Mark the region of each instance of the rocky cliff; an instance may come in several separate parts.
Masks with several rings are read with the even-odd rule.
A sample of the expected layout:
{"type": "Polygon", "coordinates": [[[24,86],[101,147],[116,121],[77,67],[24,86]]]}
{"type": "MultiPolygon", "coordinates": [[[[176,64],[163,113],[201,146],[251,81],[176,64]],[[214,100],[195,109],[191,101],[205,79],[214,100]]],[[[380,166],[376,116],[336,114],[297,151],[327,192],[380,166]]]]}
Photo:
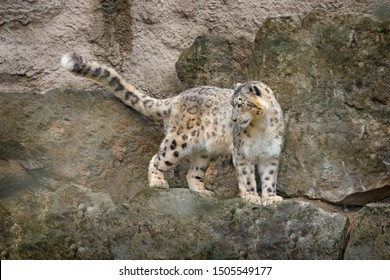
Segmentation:
{"type": "Polygon", "coordinates": [[[98,1],[31,1],[6,1],[0,8],[0,239],[1,259],[312,259],[390,259],[390,125],[389,87],[390,45],[390,5],[382,1],[287,1],[282,5],[276,1],[149,1],[102,0],[98,1]],[[188,192],[184,178],[188,163],[181,164],[168,174],[171,190],[151,190],[147,188],[147,165],[162,139],[162,124],[152,122],[130,109],[92,83],[70,75],[61,69],[58,62],[61,54],[73,48],[113,66],[142,90],[159,97],[171,96],[186,88],[204,84],[231,87],[234,83],[250,79],[263,80],[273,88],[285,112],[286,130],[278,189],[285,198],[285,202],[265,207],[246,205],[237,197],[235,178],[229,157],[216,159],[208,170],[206,185],[217,194],[216,198],[202,198],[188,192]]]}
{"type": "Polygon", "coordinates": [[[284,110],[287,125],[285,146],[281,165],[280,190],[289,196],[303,196],[346,205],[362,205],[368,202],[390,194],[389,161],[389,134],[390,94],[387,80],[389,73],[389,24],[375,21],[368,17],[357,15],[328,16],[320,13],[314,13],[304,16],[268,18],[258,30],[252,50],[240,41],[236,42],[214,34],[198,37],[192,46],[184,51],[176,65],[179,78],[190,85],[209,84],[228,87],[234,80],[233,76],[239,81],[250,79],[264,81],[274,89],[284,110]]]}

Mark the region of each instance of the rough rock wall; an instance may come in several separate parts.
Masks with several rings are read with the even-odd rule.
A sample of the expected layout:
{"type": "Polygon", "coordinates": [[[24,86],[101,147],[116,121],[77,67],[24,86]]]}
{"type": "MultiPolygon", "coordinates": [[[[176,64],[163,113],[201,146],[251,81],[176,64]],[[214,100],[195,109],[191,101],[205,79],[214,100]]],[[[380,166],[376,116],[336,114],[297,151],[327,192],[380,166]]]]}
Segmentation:
{"type": "MultiPolygon", "coordinates": [[[[59,64],[60,54],[75,48],[82,52],[101,59],[120,69],[132,48],[132,29],[131,2],[124,0],[79,1],[39,0],[32,1],[1,1],[0,10],[0,80],[3,92],[34,92],[44,93],[53,88],[66,87],[74,83],[69,78],[65,76],[59,64]]],[[[84,88],[90,86],[89,82],[85,83],[84,88]]]]}
{"type": "MultiPolygon", "coordinates": [[[[58,65],[60,54],[74,49],[114,66],[140,88],[155,96],[166,96],[178,93],[184,87],[177,78],[175,64],[181,52],[192,44],[195,38],[212,32],[224,35],[236,41],[242,38],[248,42],[253,42],[257,30],[265,18],[282,15],[301,14],[316,9],[322,9],[328,13],[351,12],[366,12],[372,10],[385,0],[371,0],[351,1],[332,0],[298,1],[294,0],[280,1],[267,0],[261,1],[211,0],[160,0],[142,1],[120,0],[89,0],[83,1],[71,0],[67,1],[55,0],[46,1],[42,0],[22,1],[1,0],[0,9],[0,81],[3,92],[36,92],[43,93],[53,88],[74,86],[75,79],[66,74],[58,65]]],[[[77,89],[94,89],[96,85],[77,79],[77,89]]]]}
{"type": "MultiPolygon", "coordinates": [[[[382,199],[388,195],[388,95],[388,22],[389,6],[376,6],[380,1],[305,1],[174,1],[105,1],[9,1],[2,1],[0,8],[0,215],[0,258],[283,258],[331,259],[340,258],[389,258],[389,201],[382,199]],[[363,205],[371,201],[382,201],[362,208],[342,207],[293,199],[268,208],[245,206],[237,199],[234,174],[228,159],[214,162],[208,172],[208,186],[217,192],[217,200],[199,198],[182,189],[172,189],[167,192],[141,191],[146,185],[148,163],[162,139],[161,127],[130,110],[110,95],[100,92],[95,84],[72,76],[58,66],[60,55],[70,49],[75,49],[116,67],[137,86],[155,96],[173,95],[184,88],[205,84],[226,86],[248,78],[265,79],[277,92],[288,118],[287,140],[283,155],[280,189],[287,196],[302,196],[347,204],[363,205]],[[343,12],[371,12],[370,17],[337,16],[329,19],[302,16],[316,7],[327,15],[343,12]],[[301,41],[299,36],[311,39],[316,25],[321,32],[328,31],[317,51],[309,49],[313,41],[301,41]],[[331,64],[333,45],[340,46],[341,65],[331,64]],[[348,65],[356,62],[360,80],[355,81],[348,65]],[[324,109],[333,109],[339,126],[331,126],[332,115],[324,109]],[[298,72],[312,64],[312,58],[319,69],[298,72]],[[353,145],[336,147],[340,139],[353,145]],[[322,137],[317,126],[324,130],[329,137],[322,137]],[[358,65],[361,58],[367,59],[370,63],[358,65]],[[174,246],[182,241],[185,251],[174,246]],[[304,108],[300,107],[302,97],[307,99],[304,108]],[[339,70],[330,76],[329,67],[339,70]],[[351,162],[354,157],[360,160],[356,166],[351,162]],[[269,14],[278,17],[264,21],[269,14]],[[279,16],[297,14],[291,18],[279,16]],[[177,235],[171,232],[181,227],[177,235]],[[324,148],[316,155],[317,147],[324,148]],[[369,186],[362,191],[361,184],[369,186]]],[[[171,185],[182,186],[184,182],[185,163],[168,174],[171,185]]]]}
{"type": "Polygon", "coordinates": [[[382,191],[384,197],[390,195],[390,127],[390,91],[388,82],[390,59],[390,26],[389,22],[378,22],[360,15],[324,16],[312,14],[302,18],[295,17],[267,20],[259,30],[256,37],[253,62],[249,73],[255,78],[266,80],[278,93],[288,121],[280,184],[282,189],[289,195],[300,195],[348,204],[365,204],[382,191]]]}
{"type": "Polygon", "coordinates": [[[349,218],[333,209],[323,209],[314,203],[295,199],[289,200],[279,204],[265,207],[253,207],[243,204],[241,199],[220,200],[200,197],[184,189],[160,190],[146,190],[139,193],[136,198],[128,203],[120,205],[113,202],[106,192],[93,192],[89,189],[81,186],[67,185],[55,192],[45,191],[33,196],[26,192],[19,194],[18,199],[10,198],[0,200],[0,259],[7,259],[390,259],[389,248],[390,231],[389,218],[389,206],[383,203],[369,204],[349,218]]]}
{"type": "Polygon", "coordinates": [[[45,95],[38,95],[14,93],[10,99],[10,94],[0,94],[0,101],[2,105],[0,109],[0,197],[6,197],[11,196],[24,189],[46,188],[54,191],[69,183],[73,183],[87,186],[94,191],[99,191],[103,189],[117,202],[124,202],[131,198],[141,189],[147,185],[147,167],[150,159],[158,148],[158,140],[161,136],[161,129],[159,125],[152,123],[126,107],[112,96],[98,92],[94,93],[63,91],[54,90],[45,95]]]}
{"type": "Polygon", "coordinates": [[[362,205],[390,194],[390,135],[389,131],[390,113],[390,98],[388,81],[390,56],[389,21],[381,22],[362,15],[343,15],[331,16],[316,12],[303,16],[268,18],[258,30],[253,49],[217,34],[205,35],[196,39],[193,45],[182,53],[176,65],[179,78],[190,86],[209,84],[227,87],[235,81],[262,80],[271,86],[277,94],[286,118],[286,139],[282,159],[279,187],[286,195],[318,198],[335,203],[354,205],[362,205]]]}

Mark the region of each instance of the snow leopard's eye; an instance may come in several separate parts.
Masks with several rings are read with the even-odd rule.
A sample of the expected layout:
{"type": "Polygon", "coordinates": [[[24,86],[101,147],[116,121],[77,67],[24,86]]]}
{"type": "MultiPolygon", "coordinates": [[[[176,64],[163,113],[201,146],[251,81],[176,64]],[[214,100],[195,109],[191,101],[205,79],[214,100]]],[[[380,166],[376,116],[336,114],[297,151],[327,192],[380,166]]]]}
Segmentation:
{"type": "Polygon", "coordinates": [[[251,93],[256,95],[260,97],[262,96],[262,94],[260,90],[257,86],[253,85],[250,86],[250,91],[251,93]]]}

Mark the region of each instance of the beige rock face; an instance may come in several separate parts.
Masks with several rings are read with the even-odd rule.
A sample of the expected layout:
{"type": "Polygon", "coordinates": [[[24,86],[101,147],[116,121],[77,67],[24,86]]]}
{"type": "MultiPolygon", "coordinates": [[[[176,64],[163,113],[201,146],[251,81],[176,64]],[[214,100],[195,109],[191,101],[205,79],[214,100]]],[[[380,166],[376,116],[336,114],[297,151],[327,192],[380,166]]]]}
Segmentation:
{"type": "MultiPolygon", "coordinates": [[[[0,1],[0,259],[37,258],[71,259],[112,258],[246,258],[329,259],[346,258],[388,258],[388,202],[382,200],[389,192],[388,173],[389,154],[388,51],[388,6],[374,0],[350,1],[273,1],[241,0],[213,1],[172,0],[132,1],[121,0],[51,1],[0,1]],[[116,68],[137,87],[156,97],[173,96],[187,87],[205,84],[229,87],[234,83],[252,78],[266,80],[278,94],[287,117],[287,137],[283,155],[279,189],[285,196],[317,198],[334,203],[359,205],[381,200],[377,211],[363,210],[356,215],[351,207],[349,216],[328,205],[323,210],[311,202],[294,199],[269,207],[247,207],[237,198],[234,172],[229,157],[212,163],[207,173],[207,186],[218,194],[216,199],[200,198],[178,187],[168,191],[146,190],[148,162],[157,150],[162,137],[162,124],[151,122],[127,107],[93,83],[69,74],[58,65],[61,54],[74,49],[116,68]],[[302,15],[316,8],[328,15],[369,11],[370,18],[349,16],[330,18],[319,23],[302,15]],[[317,46],[313,40],[316,24],[326,34],[317,46]],[[371,231],[365,230],[372,217],[382,222],[371,231]],[[373,247],[361,246],[360,240],[371,240],[381,238],[373,247]],[[344,52],[342,44],[348,44],[357,54],[344,52]],[[359,64],[359,57],[365,57],[370,63],[359,64]],[[332,51],[341,44],[337,57],[332,51]],[[305,97],[304,107],[300,105],[300,97],[305,97]],[[359,79],[352,79],[354,71],[359,74],[359,79]],[[302,58],[297,64],[294,53],[302,58]],[[277,18],[265,20],[269,15],[277,18]],[[344,63],[332,62],[336,58],[344,63]],[[174,246],[182,242],[184,247],[174,246]]],[[[167,175],[171,186],[183,187],[188,163],[184,162],[167,175]]]]}
{"type": "Polygon", "coordinates": [[[265,18],[282,15],[301,14],[318,8],[328,13],[343,12],[365,12],[375,9],[383,0],[346,1],[332,0],[298,1],[294,0],[280,1],[263,1],[251,0],[247,1],[165,0],[137,1],[123,0],[79,1],[75,0],[63,1],[59,0],[11,1],[2,0],[0,7],[0,78],[1,92],[36,92],[43,93],[53,88],[72,87],[79,89],[94,89],[96,85],[69,76],[58,64],[61,54],[73,49],[112,65],[123,72],[125,76],[140,88],[155,96],[168,96],[180,92],[183,88],[177,77],[175,70],[175,63],[184,49],[190,46],[197,37],[210,33],[216,33],[235,40],[242,38],[253,43],[257,29],[265,18]]]}
{"type": "Polygon", "coordinates": [[[0,112],[0,197],[6,197],[14,196],[20,191],[42,189],[55,191],[71,183],[84,186],[94,191],[99,191],[103,189],[118,203],[126,201],[147,185],[147,169],[149,161],[158,149],[158,143],[161,137],[161,127],[150,122],[122,104],[111,95],[106,95],[101,92],[96,93],[63,91],[52,91],[45,95],[13,94],[1,93],[0,98],[1,105],[0,112]]]}
{"type": "Polygon", "coordinates": [[[262,78],[272,85],[279,94],[279,99],[284,109],[288,125],[280,179],[280,188],[290,195],[303,195],[314,198],[320,198],[328,201],[362,205],[373,199],[378,199],[377,195],[382,191],[382,198],[390,194],[390,174],[389,170],[390,144],[389,124],[390,118],[390,98],[387,77],[390,73],[389,68],[390,26],[388,22],[381,23],[360,15],[324,16],[312,14],[302,18],[295,17],[267,20],[257,33],[254,51],[254,59],[250,73],[256,78],[262,78]]]}
{"type": "Polygon", "coordinates": [[[263,80],[273,88],[284,110],[286,121],[285,145],[282,157],[279,184],[280,191],[289,196],[303,196],[348,205],[362,205],[386,197],[390,194],[389,149],[390,94],[386,80],[390,74],[388,65],[390,60],[388,49],[390,45],[388,22],[377,21],[363,15],[339,15],[331,16],[320,13],[312,13],[306,16],[280,17],[267,19],[259,29],[252,49],[238,41],[213,34],[198,37],[192,46],[182,53],[176,65],[179,78],[190,86],[208,84],[226,87],[235,81],[248,80],[263,80]]]}
{"type": "Polygon", "coordinates": [[[0,259],[339,259],[342,255],[347,218],[339,213],[329,213],[309,202],[291,200],[277,206],[254,208],[244,204],[239,199],[221,200],[200,197],[184,189],[175,189],[168,191],[151,189],[140,192],[132,202],[123,206],[117,206],[106,193],[92,192],[87,188],[71,185],[54,192],[42,192],[40,196],[33,199],[27,195],[20,195],[18,200],[5,199],[0,202],[0,214],[2,218],[0,225],[0,259]],[[276,218],[280,223],[273,223],[276,218]]]}

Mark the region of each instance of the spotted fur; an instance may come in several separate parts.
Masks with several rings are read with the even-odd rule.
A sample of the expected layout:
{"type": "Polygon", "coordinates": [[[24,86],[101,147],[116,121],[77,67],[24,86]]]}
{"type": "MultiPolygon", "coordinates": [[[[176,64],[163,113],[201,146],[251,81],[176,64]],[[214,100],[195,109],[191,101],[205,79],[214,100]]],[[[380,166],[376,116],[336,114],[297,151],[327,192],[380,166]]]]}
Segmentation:
{"type": "Polygon", "coordinates": [[[111,89],[114,94],[126,104],[148,117],[163,120],[165,124],[165,137],[161,144],[158,153],[150,160],[148,177],[150,187],[165,188],[169,187],[167,182],[164,178],[164,172],[174,167],[185,157],[191,157],[191,166],[186,178],[191,191],[204,196],[213,196],[213,192],[206,189],[204,185],[204,176],[212,156],[219,154],[232,154],[235,168],[240,196],[246,201],[257,204],[269,204],[283,200],[276,193],[277,175],[284,128],[282,110],[275,98],[271,89],[263,83],[255,81],[237,85],[235,90],[206,86],[187,90],[176,96],[165,99],[155,99],[141,92],[127,82],[112,68],[87,59],[74,52],[63,55],[61,62],[65,68],[75,74],[89,78],[99,82],[111,89]],[[260,174],[262,193],[261,198],[258,194],[255,177],[255,168],[260,174]]]}

